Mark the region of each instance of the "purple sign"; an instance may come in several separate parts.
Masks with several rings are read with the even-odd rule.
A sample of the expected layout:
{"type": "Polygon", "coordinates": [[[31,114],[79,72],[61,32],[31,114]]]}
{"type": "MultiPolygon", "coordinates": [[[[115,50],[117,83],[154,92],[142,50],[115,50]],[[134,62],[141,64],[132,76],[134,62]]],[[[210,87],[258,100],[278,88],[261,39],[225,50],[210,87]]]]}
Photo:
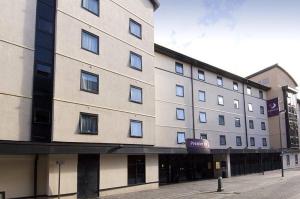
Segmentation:
{"type": "Polygon", "coordinates": [[[279,115],[279,111],[278,98],[273,98],[275,99],[268,100],[267,103],[267,107],[268,117],[271,117],[279,115]]]}
{"type": "Polygon", "coordinates": [[[186,139],[186,143],[187,151],[190,153],[210,153],[210,148],[208,140],[204,139],[186,139]]]}

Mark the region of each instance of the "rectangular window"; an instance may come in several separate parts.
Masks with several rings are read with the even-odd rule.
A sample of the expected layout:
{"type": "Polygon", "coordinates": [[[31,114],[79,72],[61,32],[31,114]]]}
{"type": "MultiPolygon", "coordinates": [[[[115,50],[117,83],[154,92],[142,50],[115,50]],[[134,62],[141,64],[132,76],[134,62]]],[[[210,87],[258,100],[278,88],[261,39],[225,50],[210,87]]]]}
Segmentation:
{"type": "Polygon", "coordinates": [[[53,23],[49,21],[42,18],[39,18],[38,23],[38,29],[43,32],[51,34],[53,33],[53,23]]]}
{"type": "Polygon", "coordinates": [[[260,106],[260,114],[264,114],[264,106],[260,106]]]}
{"type": "Polygon", "coordinates": [[[250,137],[250,144],[251,146],[255,146],[255,138],[254,137],[250,137]]]}
{"type": "Polygon", "coordinates": [[[90,92],[92,93],[96,93],[96,95],[99,91],[99,76],[95,74],[90,73],[82,70],[81,73],[81,90],[84,91],[90,92]]]}
{"type": "Polygon", "coordinates": [[[219,122],[219,125],[225,125],[225,119],[224,115],[220,115],[218,116],[219,120],[218,118],[219,122]]]}
{"type": "Polygon", "coordinates": [[[140,103],[141,105],[142,101],[142,88],[141,88],[134,86],[130,86],[130,100],[131,102],[140,103]]]}
{"type": "Polygon", "coordinates": [[[80,113],[80,133],[85,134],[98,134],[98,115],[86,113],[80,113]]]}
{"type": "Polygon", "coordinates": [[[233,89],[234,91],[238,91],[238,83],[237,82],[233,82],[233,89]]]}
{"type": "Polygon", "coordinates": [[[183,75],[184,71],[183,73],[183,64],[176,62],[175,65],[175,72],[178,74],[183,75]]]}
{"type": "Polygon", "coordinates": [[[142,56],[136,53],[132,52],[130,52],[130,67],[137,70],[142,71],[142,56]]]}
{"type": "Polygon", "coordinates": [[[50,116],[50,112],[48,110],[38,109],[34,109],[33,116],[33,121],[34,123],[45,124],[50,124],[50,120],[51,120],[50,116]]]}
{"type": "Polygon", "coordinates": [[[235,109],[239,109],[239,100],[234,100],[234,107],[235,109]]]}
{"type": "Polygon", "coordinates": [[[82,36],[81,45],[82,49],[84,49],[93,53],[98,54],[99,54],[99,37],[91,33],[84,30],[82,30],[82,36]]]}
{"type": "Polygon", "coordinates": [[[176,85],[176,96],[180,97],[184,97],[184,87],[180,85],[176,85]]]}
{"type": "Polygon", "coordinates": [[[248,111],[253,112],[253,107],[251,103],[249,103],[248,106],[248,111]]]}
{"type": "Polygon", "coordinates": [[[177,144],[185,144],[185,132],[177,132],[177,144]]]}
{"type": "Polygon", "coordinates": [[[50,77],[52,73],[51,68],[51,66],[45,64],[41,64],[40,63],[36,64],[36,74],[40,76],[41,77],[48,78],[50,77]]]}
{"type": "Polygon", "coordinates": [[[205,72],[201,70],[198,70],[198,79],[202,81],[205,81],[205,72]]]}
{"type": "Polygon", "coordinates": [[[295,164],[298,165],[298,156],[299,155],[295,154],[295,164]]]}
{"type": "Polygon", "coordinates": [[[176,116],[177,120],[185,120],[185,113],[184,109],[178,108],[176,108],[176,116]]]}
{"type": "Polygon", "coordinates": [[[263,91],[261,90],[259,90],[259,98],[262,99],[263,99],[263,91]]]}
{"type": "Polygon", "coordinates": [[[253,120],[249,120],[249,127],[250,129],[254,129],[254,121],[253,120]]]}
{"type": "Polygon", "coordinates": [[[223,78],[219,76],[217,76],[217,85],[219,86],[223,86],[223,78]]]}
{"type": "Polygon", "coordinates": [[[290,156],[288,155],[286,155],[287,166],[290,166],[290,156]]]}
{"type": "Polygon", "coordinates": [[[98,16],[99,16],[99,0],[82,0],[82,7],[92,13],[98,16]]]}
{"type": "Polygon", "coordinates": [[[206,96],[205,91],[203,91],[199,90],[198,93],[199,102],[200,101],[205,102],[206,100],[206,96]]]}
{"type": "Polygon", "coordinates": [[[226,136],[224,135],[220,135],[220,144],[221,146],[225,146],[226,144],[226,136]]]}
{"type": "Polygon", "coordinates": [[[236,136],[236,146],[242,146],[242,141],[241,136],[236,136]]]}
{"type": "Polygon", "coordinates": [[[200,124],[201,123],[206,123],[207,122],[206,113],[204,112],[200,112],[199,117],[200,124]]]}
{"type": "Polygon", "coordinates": [[[266,126],[265,122],[261,122],[261,130],[266,130],[266,126]]]}
{"type": "Polygon", "coordinates": [[[219,94],[218,99],[218,105],[224,105],[224,100],[223,96],[220,96],[219,94]]]}
{"type": "Polygon", "coordinates": [[[128,185],[144,184],[145,182],[145,156],[143,155],[129,155],[128,158],[128,185]]]}
{"type": "Polygon", "coordinates": [[[249,95],[253,94],[252,93],[251,87],[247,87],[247,94],[249,95]]]}
{"type": "Polygon", "coordinates": [[[235,127],[241,127],[241,125],[240,118],[235,118],[235,127]]]}
{"type": "Polygon", "coordinates": [[[207,141],[207,134],[202,134],[201,132],[200,137],[202,139],[206,139],[207,141]]]}
{"type": "Polygon", "coordinates": [[[134,120],[130,120],[130,137],[136,137],[140,138],[143,137],[143,125],[142,121],[134,120]]]}
{"type": "Polygon", "coordinates": [[[265,148],[267,145],[267,139],[266,138],[262,138],[262,143],[265,148]]]}
{"type": "Polygon", "coordinates": [[[129,30],[131,34],[140,39],[142,39],[142,28],[141,24],[140,24],[132,19],[130,19],[129,24],[129,30]]]}

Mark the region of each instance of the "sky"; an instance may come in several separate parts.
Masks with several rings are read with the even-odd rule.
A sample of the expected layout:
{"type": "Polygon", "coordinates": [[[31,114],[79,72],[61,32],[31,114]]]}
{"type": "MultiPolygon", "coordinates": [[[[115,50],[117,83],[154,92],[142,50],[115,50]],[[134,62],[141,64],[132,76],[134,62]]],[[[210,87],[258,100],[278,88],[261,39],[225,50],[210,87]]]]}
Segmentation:
{"type": "Polygon", "coordinates": [[[285,69],[294,77],[296,81],[300,84],[300,0],[160,0],[160,7],[155,13],[155,42],[159,44],[212,65],[244,77],[276,63],[285,69]]]}

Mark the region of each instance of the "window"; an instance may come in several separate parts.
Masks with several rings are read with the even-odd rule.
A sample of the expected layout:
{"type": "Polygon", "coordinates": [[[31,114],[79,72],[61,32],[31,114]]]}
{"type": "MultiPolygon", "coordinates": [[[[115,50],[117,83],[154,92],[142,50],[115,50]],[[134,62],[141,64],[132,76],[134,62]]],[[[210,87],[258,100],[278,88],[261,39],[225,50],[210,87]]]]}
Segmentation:
{"type": "Polygon", "coordinates": [[[82,0],[82,7],[92,13],[98,16],[99,16],[99,0],[82,0]]]}
{"type": "Polygon", "coordinates": [[[34,123],[45,124],[49,124],[51,119],[50,118],[50,112],[48,110],[40,109],[34,109],[33,117],[33,121],[34,123]]]}
{"type": "Polygon", "coordinates": [[[139,138],[143,137],[143,125],[142,121],[134,120],[130,120],[130,137],[139,137],[139,138]]]}
{"type": "Polygon", "coordinates": [[[198,95],[199,101],[205,102],[206,100],[206,96],[205,91],[200,91],[199,89],[198,95]]]}
{"type": "Polygon", "coordinates": [[[185,133],[183,132],[177,132],[177,143],[180,144],[185,144],[185,133]]]}
{"type": "Polygon", "coordinates": [[[80,87],[82,91],[85,91],[93,93],[98,93],[99,91],[99,76],[85,71],[81,71],[81,83],[80,87]]]}
{"type": "Polygon", "coordinates": [[[290,166],[290,157],[291,156],[287,155],[286,154],[287,166],[290,166]]]}
{"type": "Polygon", "coordinates": [[[140,39],[142,39],[142,28],[141,24],[140,24],[137,22],[131,19],[130,18],[129,25],[129,30],[131,34],[140,39]]]}
{"type": "Polygon", "coordinates": [[[224,105],[224,100],[223,96],[220,96],[219,94],[218,99],[218,105],[224,105]]]}
{"type": "Polygon", "coordinates": [[[183,64],[176,62],[175,65],[175,72],[178,74],[183,75],[184,71],[183,73],[183,64]]]}
{"type": "Polygon", "coordinates": [[[298,156],[299,155],[295,154],[295,164],[298,165],[298,156]]]}
{"type": "Polygon", "coordinates": [[[260,106],[260,114],[264,114],[264,106],[260,106]]]}
{"type": "Polygon", "coordinates": [[[202,81],[205,81],[205,72],[201,70],[198,70],[198,79],[202,81]]]}
{"type": "Polygon", "coordinates": [[[200,124],[201,123],[206,123],[207,122],[206,113],[204,112],[200,112],[199,117],[200,124]]]}
{"type": "Polygon", "coordinates": [[[40,18],[39,17],[38,24],[38,29],[43,32],[51,34],[53,33],[53,23],[47,20],[40,18]]]}
{"type": "Polygon", "coordinates": [[[141,88],[134,86],[130,86],[130,100],[131,102],[140,103],[141,105],[142,101],[142,88],[141,88]]]}
{"type": "Polygon", "coordinates": [[[136,53],[132,52],[130,52],[130,67],[137,70],[142,71],[142,56],[136,53]]]}
{"type": "Polygon", "coordinates": [[[134,155],[129,155],[128,158],[128,185],[142,184],[145,183],[145,156],[143,155],[138,155],[140,156],[134,155]]]}
{"type": "Polygon", "coordinates": [[[254,121],[253,120],[249,120],[249,127],[250,129],[254,129],[254,121]]]}
{"type": "Polygon", "coordinates": [[[266,130],[266,126],[265,122],[261,122],[261,130],[266,130]]]}
{"type": "Polygon", "coordinates": [[[80,133],[85,134],[97,134],[98,132],[98,115],[85,113],[80,113],[80,133]]]}
{"type": "Polygon", "coordinates": [[[219,115],[218,119],[219,117],[219,125],[225,125],[225,119],[224,115],[219,115]]]}
{"type": "Polygon", "coordinates": [[[240,118],[235,118],[235,127],[241,127],[240,118]]]}
{"type": "Polygon", "coordinates": [[[238,83],[237,82],[233,82],[233,89],[234,91],[238,91],[238,83]]]}
{"type": "Polygon", "coordinates": [[[206,139],[207,141],[207,134],[202,134],[201,132],[200,137],[202,139],[206,139]]]}
{"type": "Polygon", "coordinates": [[[263,99],[263,91],[261,90],[259,90],[259,98],[262,99],[263,99]]]}
{"type": "Polygon", "coordinates": [[[40,63],[36,64],[36,71],[37,75],[39,75],[41,77],[48,78],[50,77],[52,72],[51,71],[51,66],[43,64],[38,64],[40,63]]]}
{"type": "Polygon", "coordinates": [[[235,98],[234,103],[234,107],[235,109],[239,109],[239,100],[236,100],[235,98]]]}
{"type": "Polygon", "coordinates": [[[247,94],[250,95],[252,94],[251,87],[247,87],[247,94]]]}
{"type": "Polygon", "coordinates": [[[220,145],[222,146],[226,145],[226,136],[224,135],[220,135],[220,145]]]}
{"type": "Polygon", "coordinates": [[[265,148],[267,145],[267,139],[266,138],[262,138],[262,144],[265,148]]]}
{"type": "Polygon", "coordinates": [[[255,146],[255,138],[254,137],[250,137],[250,144],[251,146],[255,146]]]}
{"type": "Polygon", "coordinates": [[[249,103],[248,106],[248,111],[253,112],[253,107],[251,103],[249,103]]]}
{"type": "Polygon", "coordinates": [[[84,30],[82,30],[82,38],[81,45],[82,49],[84,49],[93,53],[98,54],[99,54],[99,37],[95,35],[84,30]]]}
{"type": "Polygon", "coordinates": [[[242,146],[242,141],[241,136],[236,136],[236,146],[242,146]]]}
{"type": "Polygon", "coordinates": [[[223,86],[223,81],[222,77],[218,76],[217,79],[217,85],[219,86],[223,86]]]}
{"type": "Polygon", "coordinates": [[[176,85],[176,96],[183,97],[184,97],[184,87],[180,85],[176,85]]]}
{"type": "Polygon", "coordinates": [[[177,120],[185,120],[185,114],[184,109],[178,108],[176,110],[176,114],[177,120]]]}

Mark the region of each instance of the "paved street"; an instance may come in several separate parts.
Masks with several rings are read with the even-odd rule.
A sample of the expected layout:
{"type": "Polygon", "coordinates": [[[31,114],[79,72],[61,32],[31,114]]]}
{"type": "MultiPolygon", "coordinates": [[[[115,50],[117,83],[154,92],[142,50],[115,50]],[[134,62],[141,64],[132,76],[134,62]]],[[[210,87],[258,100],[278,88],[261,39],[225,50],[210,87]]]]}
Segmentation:
{"type": "Polygon", "coordinates": [[[217,180],[207,180],[194,182],[163,186],[156,190],[144,191],[133,193],[104,197],[106,199],[184,199],[224,199],[294,199],[300,199],[300,170],[291,170],[285,171],[285,177],[281,179],[281,174],[280,169],[276,171],[266,172],[265,175],[260,174],[246,175],[248,176],[233,177],[228,179],[224,179],[224,192],[220,193],[216,193],[217,184],[217,180]]]}

